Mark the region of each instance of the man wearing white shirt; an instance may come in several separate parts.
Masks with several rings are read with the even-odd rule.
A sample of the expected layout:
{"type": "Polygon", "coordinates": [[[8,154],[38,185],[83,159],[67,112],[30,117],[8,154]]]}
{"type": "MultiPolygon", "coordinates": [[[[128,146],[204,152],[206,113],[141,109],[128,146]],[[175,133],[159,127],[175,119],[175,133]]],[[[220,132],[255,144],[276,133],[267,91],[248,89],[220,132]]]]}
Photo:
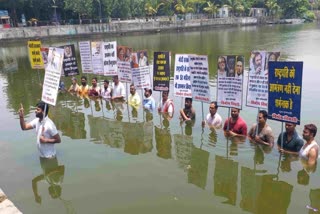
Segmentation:
{"type": "Polygon", "coordinates": [[[209,127],[210,128],[214,128],[218,129],[222,127],[222,124],[223,122],[221,117],[217,112],[218,107],[217,102],[214,101],[210,103],[209,112],[211,113],[207,114],[205,121],[202,121],[202,126],[204,127],[206,123],[209,127]]]}
{"type": "Polygon", "coordinates": [[[45,158],[55,158],[56,156],[56,151],[54,147],[55,142],[56,143],[60,143],[61,139],[55,125],[49,117],[47,117],[49,106],[45,103],[41,101],[37,105],[35,113],[37,118],[28,123],[25,123],[24,118],[24,110],[22,105],[21,103],[21,107],[19,111],[20,123],[21,129],[24,130],[36,129],[37,137],[37,145],[40,155],[40,157],[45,158]],[[46,107],[46,112],[45,110],[46,107]]]}
{"type": "Polygon", "coordinates": [[[124,85],[119,81],[118,76],[113,76],[112,91],[112,98],[110,98],[114,101],[123,101],[126,96],[126,93],[124,85]]]}

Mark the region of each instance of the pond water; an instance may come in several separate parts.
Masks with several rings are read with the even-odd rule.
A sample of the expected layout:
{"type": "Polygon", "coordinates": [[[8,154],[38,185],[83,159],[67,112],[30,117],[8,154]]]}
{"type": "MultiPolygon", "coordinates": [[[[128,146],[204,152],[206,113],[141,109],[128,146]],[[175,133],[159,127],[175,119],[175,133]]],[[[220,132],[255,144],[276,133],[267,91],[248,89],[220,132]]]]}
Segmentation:
{"type": "MultiPolygon", "coordinates": [[[[193,102],[197,114],[195,125],[191,128],[180,124],[178,112],[184,104],[181,98],[173,97],[173,82],[171,81],[170,97],[175,101],[175,114],[168,124],[163,122],[163,118],[155,112],[151,118],[140,108],[135,118],[127,105],[117,106],[123,111],[121,116],[104,101],[85,101],[66,93],[59,94],[57,105],[50,108],[49,115],[55,123],[62,137],[62,143],[56,146],[58,163],[52,163],[60,167],[44,172],[41,167],[38,152],[36,147],[34,131],[21,132],[17,112],[21,102],[24,106],[28,122],[35,117],[34,106],[41,97],[40,83],[43,79],[45,72],[31,69],[28,59],[26,43],[18,42],[7,44],[0,43],[0,100],[1,121],[0,126],[0,187],[23,213],[192,213],[196,212],[207,213],[218,212],[231,213],[307,213],[311,210],[305,206],[320,208],[320,176],[318,168],[314,173],[306,174],[298,158],[280,155],[275,146],[271,153],[264,153],[262,149],[248,142],[237,144],[226,140],[221,130],[211,131],[207,128],[201,129],[202,114],[208,113],[208,104],[203,104],[203,113],[201,103],[193,102]],[[53,188],[49,183],[57,183],[53,188]]],[[[216,60],[218,55],[245,55],[248,71],[248,60],[251,50],[281,51],[281,60],[304,61],[301,125],[296,128],[301,135],[304,124],[313,123],[320,127],[320,119],[317,113],[319,103],[319,90],[320,26],[316,23],[301,25],[254,26],[214,29],[196,32],[165,33],[139,36],[108,38],[101,35],[86,39],[110,41],[117,40],[118,44],[130,46],[137,50],[147,49],[150,57],[154,51],[170,51],[174,53],[191,53],[209,55],[210,89],[212,100],[216,100],[216,60]]],[[[255,121],[257,109],[246,107],[244,102],[243,109],[240,114],[250,127],[255,121]]],[[[66,44],[77,44],[80,39],[66,39],[62,41],[53,40],[43,41],[44,46],[58,46],[66,44]]],[[[281,123],[269,120],[268,124],[272,127],[276,139],[281,131],[281,123]]],[[[218,112],[225,119],[228,114],[228,108],[219,108],[218,112]]],[[[158,104],[160,97],[159,91],[152,94],[158,104]]],[[[69,78],[63,78],[67,86],[72,82],[69,78]]],[[[143,91],[137,90],[141,97],[143,91]]],[[[319,134],[315,139],[320,142],[319,134]]],[[[99,77],[100,82],[105,78],[99,77]]]]}

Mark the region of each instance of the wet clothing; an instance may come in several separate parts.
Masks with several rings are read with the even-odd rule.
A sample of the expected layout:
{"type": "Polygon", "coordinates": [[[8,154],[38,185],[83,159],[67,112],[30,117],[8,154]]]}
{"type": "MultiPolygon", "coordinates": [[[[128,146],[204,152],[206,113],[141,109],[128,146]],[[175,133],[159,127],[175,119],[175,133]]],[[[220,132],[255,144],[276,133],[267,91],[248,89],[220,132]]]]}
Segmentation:
{"type": "MultiPolygon", "coordinates": [[[[266,142],[271,146],[273,146],[274,142],[274,138],[272,130],[270,126],[266,124],[265,125],[260,131],[258,134],[258,136],[262,141],[266,142]]],[[[256,132],[257,124],[254,124],[251,128],[249,132],[249,136],[252,138],[254,138],[256,136],[257,130],[256,132]]]]}
{"type": "Polygon", "coordinates": [[[146,109],[150,110],[154,110],[156,107],[154,98],[151,96],[149,97],[144,99],[143,102],[143,107],[146,109]]]}
{"type": "Polygon", "coordinates": [[[205,122],[206,122],[208,126],[212,126],[217,128],[221,128],[222,126],[223,121],[222,120],[221,116],[217,113],[214,113],[216,114],[212,117],[210,113],[208,114],[207,114],[205,122]]]}
{"type": "Polygon", "coordinates": [[[319,146],[315,140],[314,139],[311,143],[304,148],[302,147],[300,151],[299,152],[299,157],[304,159],[307,160],[308,160],[308,155],[310,150],[315,147],[319,152],[319,146]]]}
{"type": "Polygon", "coordinates": [[[239,116],[237,120],[233,124],[232,119],[232,118],[227,119],[224,124],[223,130],[226,131],[228,126],[228,120],[229,122],[229,131],[231,131],[237,134],[242,135],[247,135],[247,126],[245,121],[239,116]]]}
{"type": "Polygon", "coordinates": [[[283,135],[283,149],[288,151],[295,152],[299,152],[302,147],[304,143],[303,139],[300,137],[296,131],[295,130],[291,140],[289,141],[288,142],[288,137],[287,132],[283,132],[283,133],[279,135],[277,142],[277,144],[280,148],[281,146],[281,139],[283,135]]]}
{"type": "Polygon", "coordinates": [[[51,138],[57,134],[58,134],[58,132],[55,125],[50,118],[46,117],[40,122],[39,123],[39,118],[36,118],[30,122],[30,125],[34,128],[36,129],[37,137],[37,146],[40,153],[40,157],[47,158],[54,158],[56,155],[56,151],[53,143],[40,143],[40,136],[42,135],[46,138],[51,138]],[[44,131],[43,129],[44,127],[44,131]]]}

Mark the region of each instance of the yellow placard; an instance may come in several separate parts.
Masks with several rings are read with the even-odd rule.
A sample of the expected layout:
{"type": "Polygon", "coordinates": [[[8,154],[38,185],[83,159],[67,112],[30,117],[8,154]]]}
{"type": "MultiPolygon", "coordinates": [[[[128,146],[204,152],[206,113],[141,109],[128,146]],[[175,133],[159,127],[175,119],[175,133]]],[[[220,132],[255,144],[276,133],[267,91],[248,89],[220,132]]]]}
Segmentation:
{"type": "Polygon", "coordinates": [[[28,48],[29,58],[32,69],[44,69],[44,64],[41,52],[41,41],[28,41],[28,48]]]}

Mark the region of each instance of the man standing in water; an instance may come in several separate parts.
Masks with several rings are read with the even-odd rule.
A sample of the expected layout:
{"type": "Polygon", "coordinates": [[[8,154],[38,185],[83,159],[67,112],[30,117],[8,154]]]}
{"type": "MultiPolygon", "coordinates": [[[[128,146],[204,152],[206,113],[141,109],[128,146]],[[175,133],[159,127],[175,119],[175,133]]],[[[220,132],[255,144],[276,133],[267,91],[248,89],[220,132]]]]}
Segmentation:
{"type": "Polygon", "coordinates": [[[168,98],[169,92],[170,91],[163,91],[162,94],[162,100],[159,104],[158,108],[158,112],[160,112],[168,114],[169,118],[172,118],[173,116],[174,109],[174,105],[172,100],[168,98]]]}
{"type": "Polygon", "coordinates": [[[270,126],[266,123],[268,114],[267,111],[263,110],[260,110],[258,116],[258,124],[254,124],[251,128],[248,134],[249,140],[255,143],[256,143],[269,146],[269,147],[273,147],[274,143],[274,138],[272,130],[270,126]]]}
{"type": "Polygon", "coordinates": [[[280,152],[282,152],[292,154],[298,154],[300,150],[304,143],[303,140],[298,134],[295,129],[296,125],[295,124],[286,122],[285,125],[285,127],[286,131],[280,134],[277,141],[278,148],[280,152]],[[282,146],[284,147],[281,147],[281,143],[283,137],[283,142],[282,146]]]}
{"type": "Polygon", "coordinates": [[[21,107],[19,111],[20,123],[21,129],[24,130],[36,129],[37,139],[37,145],[40,155],[40,157],[45,158],[55,158],[56,154],[56,149],[55,151],[54,144],[56,143],[60,143],[61,139],[55,125],[49,117],[47,117],[49,109],[48,105],[42,101],[41,101],[37,104],[35,114],[36,114],[36,118],[27,124],[24,120],[24,110],[22,105],[21,103],[21,107]]]}
{"type": "Polygon", "coordinates": [[[180,119],[184,121],[189,121],[193,120],[194,122],[195,118],[195,110],[192,106],[192,98],[190,98],[186,97],[185,100],[185,108],[181,109],[180,110],[180,119]]]}
{"type": "Polygon", "coordinates": [[[218,129],[222,127],[222,123],[223,123],[221,116],[217,113],[218,107],[217,102],[213,101],[212,103],[211,101],[209,108],[209,112],[206,117],[205,120],[202,121],[202,127],[205,127],[206,123],[208,125],[210,129],[213,128],[214,128],[218,129]]]}
{"type": "Polygon", "coordinates": [[[89,87],[87,84],[87,80],[86,76],[82,76],[81,79],[81,86],[80,86],[78,91],[80,96],[84,96],[88,95],[89,87]]]}
{"type": "Polygon", "coordinates": [[[303,146],[299,152],[299,156],[302,160],[304,165],[308,166],[309,167],[315,164],[316,164],[318,158],[319,146],[315,140],[315,138],[317,131],[317,127],[313,124],[308,124],[304,126],[303,134],[303,138],[306,142],[303,146]]]}
{"type": "Polygon", "coordinates": [[[240,112],[240,109],[235,108],[231,108],[231,117],[226,120],[223,127],[224,133],[226,137],[241,136],[246,136],[247,134],[247,125],[245,121],[239,116],[240,112]]]}

